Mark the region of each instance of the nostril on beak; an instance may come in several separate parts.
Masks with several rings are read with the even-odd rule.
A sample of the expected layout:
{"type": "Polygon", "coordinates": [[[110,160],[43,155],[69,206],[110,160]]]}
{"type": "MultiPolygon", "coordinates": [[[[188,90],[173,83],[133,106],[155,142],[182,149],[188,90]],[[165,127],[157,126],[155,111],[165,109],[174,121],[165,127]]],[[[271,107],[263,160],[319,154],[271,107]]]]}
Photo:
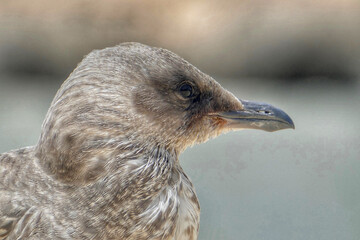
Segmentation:
{"type": "Polygon", "coordinates": [[[257,110],[259,111],[255,111],[261,114],[271,114],[271,112],[266,110],[257,110]]]}

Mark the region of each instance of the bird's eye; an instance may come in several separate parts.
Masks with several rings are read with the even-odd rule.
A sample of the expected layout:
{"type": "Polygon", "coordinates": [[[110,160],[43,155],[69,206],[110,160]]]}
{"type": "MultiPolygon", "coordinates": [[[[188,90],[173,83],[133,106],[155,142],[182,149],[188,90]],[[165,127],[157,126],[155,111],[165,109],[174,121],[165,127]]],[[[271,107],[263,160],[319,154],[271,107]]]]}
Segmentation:
{"type": "Polygon", "coordinates": [[[184,83],[186,84],[181,85],[179,89],[181,95],[185,98],[189,98],[193,96],[193,88],[190,84],[184,83]]]}

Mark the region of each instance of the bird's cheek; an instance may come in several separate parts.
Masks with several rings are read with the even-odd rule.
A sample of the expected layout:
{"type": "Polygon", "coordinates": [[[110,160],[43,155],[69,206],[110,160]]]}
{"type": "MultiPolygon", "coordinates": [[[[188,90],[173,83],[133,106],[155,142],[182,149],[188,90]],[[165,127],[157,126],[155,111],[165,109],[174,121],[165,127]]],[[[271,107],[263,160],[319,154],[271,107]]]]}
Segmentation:
{"type": "Polygon", "coordinates": [[[222,118],[211,115],[204,115],[198,123],[196,128],[197,136],[197,142],[199,143],[207,141],[207,140],[218,136],[225,132],[229,131],[228,124],[228,122],[222,118]]]}

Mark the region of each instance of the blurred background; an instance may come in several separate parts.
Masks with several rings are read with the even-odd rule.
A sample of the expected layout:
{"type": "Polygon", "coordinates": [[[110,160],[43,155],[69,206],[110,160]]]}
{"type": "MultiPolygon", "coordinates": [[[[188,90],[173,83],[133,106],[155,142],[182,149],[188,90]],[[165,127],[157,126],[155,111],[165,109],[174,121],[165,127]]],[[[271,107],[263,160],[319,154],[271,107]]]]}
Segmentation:
{"type": "Polygon", "coordinates": [[[41,124],[52,99],[60,85],[86,54],[93,49],[99,49],[128,41],[135,41],[172,50],[209,74],[240,98],[268,102],[285,110],[294,120],[297,129],[270,133],[251,130],[230,133],[188,150],[180,157],[183,166],[195,185],[202,208],[199,239],[294,240],[327,239],[360,240],[360,47],[360,2],[356,0],[258,0],[226,1],[202,0],[164,1],[115,0],[101,1],[79,0],[52,1],[2,0],[0,4],[0,152],[35,144],[40,134],[41,124]]]}

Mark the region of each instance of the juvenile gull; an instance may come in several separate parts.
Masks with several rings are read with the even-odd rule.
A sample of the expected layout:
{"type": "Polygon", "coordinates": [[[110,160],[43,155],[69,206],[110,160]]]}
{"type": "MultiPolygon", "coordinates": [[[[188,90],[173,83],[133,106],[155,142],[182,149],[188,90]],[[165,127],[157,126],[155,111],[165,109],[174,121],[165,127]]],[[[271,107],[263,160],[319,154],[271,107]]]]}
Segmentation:
{"type": "Polygon", "coordinates": [[[268,104],[240,100],[224,89],[213,79],[170,51],[135,43],[125,43],[114,47],[94,51],[85,57],[57,92],[44,121],[38,145],[0,154],[0,239],[198,239],[200,207],[192,184],[180,165],[178,155],[191,145],[203,142],[228,130],[250,128],[272,131],[294,127],[292,120],[282,111],[268,104]]]}

